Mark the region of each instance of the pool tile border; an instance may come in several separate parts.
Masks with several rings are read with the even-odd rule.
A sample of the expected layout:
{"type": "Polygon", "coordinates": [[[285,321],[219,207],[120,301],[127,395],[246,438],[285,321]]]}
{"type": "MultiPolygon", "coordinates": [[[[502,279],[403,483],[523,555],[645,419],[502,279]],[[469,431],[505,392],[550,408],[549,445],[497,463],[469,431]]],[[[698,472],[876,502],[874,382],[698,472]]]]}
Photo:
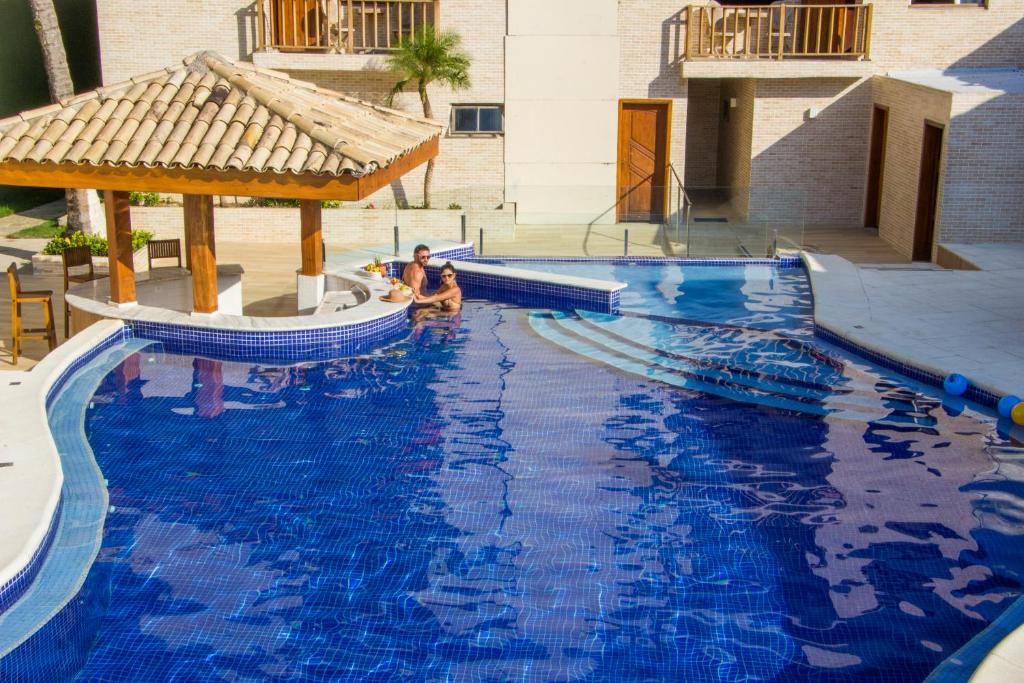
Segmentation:
{"type": "MultiPolygon", "coordinates": [[[[814,335],[823,340],[886,368],[900,373],[917,381],[942,389],[945,377],[940,374],[869,348],[835,332],[816,322],[814,322],[814,335]]],[[[962,397],[990,408],[995,408],[1000,397],[969,382],[968,387],[962,397]]]]}
{"type": "MultiPolygon", "coordinates": [[[[64,498],[62,492],[52,516],[42,543],[37,547],[28,563],[14,575],[14,577],[0,586],[0,614],[4,613],[20,599],[34,580],[46,558],[56,536],[64,506],[64,498]]],[[[47,409],[51,406],[54,399],[69,379],[75,372],[111,346],[125,339],[129,333],[127,329],[122,327],[105,338],[62,370],[58,377],[53,381],[47,391],[44,404],[47,409]]]]}

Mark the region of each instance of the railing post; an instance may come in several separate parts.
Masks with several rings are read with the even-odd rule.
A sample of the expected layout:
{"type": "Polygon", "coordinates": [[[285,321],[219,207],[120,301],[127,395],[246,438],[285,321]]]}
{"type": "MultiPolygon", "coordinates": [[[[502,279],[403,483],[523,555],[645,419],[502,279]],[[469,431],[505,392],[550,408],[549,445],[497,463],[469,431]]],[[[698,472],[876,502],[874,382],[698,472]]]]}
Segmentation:
{"type": "Polygon", "coordinates": [[[866,4],[866,20],[865,37],[864,58],[869,60],[872,30],[873,10],[873,4],[866,4]]]}
{"type": "Polygon", "coordinates": [[[260,51],[266,49],[266,36],[264,10],[264,0],[257,0],[256,4],[257,16],[257,46],[260,51]]]}
{"type": "Polygon", "coordinates": [[[396,220],[396,224],[394,226],[394,256],[399,256],[400,254],[399,226],[396,220]]]}
{"type": "Polygon", "coordinates": [[[467,231],[467,218],[465,213],[462,213],[460,218],[461,226],[461,243],[466,245],[467,231]]]}
{"type": "Polygon", "coordinates": [[[624,257],[628,257],[628,253],[629,231],[627,227],[624,231],[623,254],[624,257]]]}
{"type": "Polygon", "coordinates": [[[347,29],[346,44],[347,42],[346,53],[350,54],[354,54],[354,32],[353,9],[353,0],[347,0],[346,5],[347,29]]]}
{"type": "MultiPolygon", "coordinates": [[[[778,59],[782,61],[784,54],[785,37],[787,22],[787,8],[784,2],[778,5],[780,13],[779,42],[778,51],[778,59]]],[[[795,17],[794,18],[794,25],[790,34],[792,39],[795,41],[796,26],[795,17]]]]}
{"type": "Polygon", "coordinates": [[[479,255],[484,255],[484,231],[482,227],[479,230],[479,255]]]}

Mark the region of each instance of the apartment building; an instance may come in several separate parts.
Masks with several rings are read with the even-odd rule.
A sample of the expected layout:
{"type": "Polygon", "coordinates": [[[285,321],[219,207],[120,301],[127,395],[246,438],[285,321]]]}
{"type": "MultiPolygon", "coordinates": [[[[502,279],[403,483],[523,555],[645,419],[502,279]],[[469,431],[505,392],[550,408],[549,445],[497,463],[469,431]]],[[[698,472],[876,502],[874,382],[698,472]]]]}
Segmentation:
{"type": "MultiPolygon", "coordinates": [[[[429,90],[435,117],[448,123],[435,170],[434,206],[514,204],[519,224],[578,224],[671,221],[681,202],[709,202],[735,221],[790,221],[841,228],[870,226],[909,259],[933,260],[941,242],[1024,241],[1024,0],[961,2],[885,0],[854,4],[685,5],[683,0],[185,0],[176,4],[144,0],[97,0],[103,79],[110,84],[166,65],[203,48],[373,101],[383,101],[397,79],[385,67],[386,55],[402,37],[427,22],[458,33],[472,61],[470,88],[456,93],[438,86],[429,90]]],[[[419,174],[380,192],[379,204],[421,202],[419,174]]],[[[419,113],[419,97],[413,91],[397,98],[398,107],[419,113]]]]}

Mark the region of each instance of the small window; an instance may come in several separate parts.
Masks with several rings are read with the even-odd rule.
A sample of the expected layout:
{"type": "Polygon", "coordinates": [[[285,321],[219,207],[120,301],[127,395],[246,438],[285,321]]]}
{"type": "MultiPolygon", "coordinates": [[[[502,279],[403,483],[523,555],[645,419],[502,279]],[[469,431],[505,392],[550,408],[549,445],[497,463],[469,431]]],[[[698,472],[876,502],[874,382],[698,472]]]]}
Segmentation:
{"type": "Polygon", "coordinates": [[[960,5],[983,8],[987,6],[987,0],[910,0],[910,5],[914,6],[923,5],[960,5]]]}
{"type": "Polygon", "coordinates": [[[501,105],[452,105],[452,118],[451,133],[456,134],[503,134],[503,113],[501,105]]]}

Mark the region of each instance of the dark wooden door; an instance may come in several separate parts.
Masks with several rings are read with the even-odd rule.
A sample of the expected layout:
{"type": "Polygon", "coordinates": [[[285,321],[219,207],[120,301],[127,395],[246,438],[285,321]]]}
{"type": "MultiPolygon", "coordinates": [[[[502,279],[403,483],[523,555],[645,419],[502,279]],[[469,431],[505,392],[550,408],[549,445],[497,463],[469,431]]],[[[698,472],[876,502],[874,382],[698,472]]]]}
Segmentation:
{"type": "Polygon", "coordinates": [[[881,107],[874,107],[871,132],[866,200],[864,223],[865,227],[878,228],[880,221],[880,201],[884,170],[885,150],[887,135],[888,111],[881,107]]]}
{"type": "Polygon", "coordinates": [[[620,104],[617,174],[617,219],[621,222],[659,222],[663,221],[666,191],[669,104],[662,102],[624,102],[620,104]]]}
{"type": "Polygon", "coordinates": [[[939,181],[943,128],[926,122],[923,141],[913,251],[913,261],[930,261],[933,248],[939,181]]]}

